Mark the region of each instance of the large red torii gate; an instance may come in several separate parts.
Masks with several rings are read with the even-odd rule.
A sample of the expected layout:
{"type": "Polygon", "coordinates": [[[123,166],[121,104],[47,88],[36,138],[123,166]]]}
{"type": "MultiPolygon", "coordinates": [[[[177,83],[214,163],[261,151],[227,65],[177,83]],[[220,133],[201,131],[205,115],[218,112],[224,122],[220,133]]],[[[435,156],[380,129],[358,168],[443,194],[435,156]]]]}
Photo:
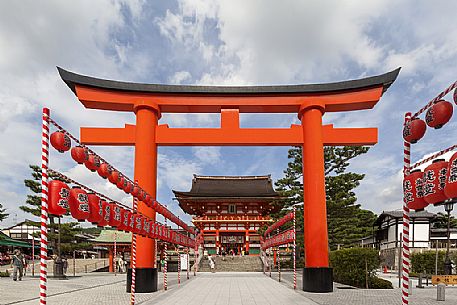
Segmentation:
{"type": "MultiPolygon", "coordinates": [[[[86,108],[117,111],[135,112],[137,125],[127,125],[123,128],[81,128],[81,142],[85,144],[100,145],[135,146],[134,179],[156,200],[157,158],[157,146],[164,146],[293,146],[303,146],[304,228],[305,256],[305,267],[303,271],[303,291],[328,292],[333,290],[332,273],[328,260],[328,240],[326,210],[323,146],[357,145],[374,145],[377,141],[377,128],[335,128],[331,125],[322,125],[322,117],[325,112],[349,111],[373,108],[398,75],[400,68],[382,75],[361,79],[334,83],[303,85],[226,87],[145,84],[111,81],[80,75],[58,68],[61,77],[86,108]],[[221,113],[221,128],[172,128],[158,123],[162,113],[221,113]],[[297,113],[302,125],[293,125],[289,128],[239,128],[239,113],[297,113]]],[[[138,236],[137,251],[136,292],[152,292],[157,290],[157,270],[154,264],[156,255],[153,240],[138,236]]],[[[138,208],[140,212],[155,219],[155,211],[140,201],[138,208]]]]}

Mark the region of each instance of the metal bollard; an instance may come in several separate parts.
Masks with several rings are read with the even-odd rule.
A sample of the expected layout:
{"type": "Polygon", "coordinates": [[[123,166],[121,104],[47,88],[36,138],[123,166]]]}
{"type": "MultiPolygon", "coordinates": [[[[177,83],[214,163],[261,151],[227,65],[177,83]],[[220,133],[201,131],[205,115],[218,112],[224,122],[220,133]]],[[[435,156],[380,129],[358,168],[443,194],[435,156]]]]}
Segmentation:
{"type": "Polygon", "coordinates": [[[408,292],[410,297],[412,294],[413,287],[412,286],[412,281],[413,280],[409,279],[408,286],[408,292]]]}
{"type": "Polygon", "coordinates": [[[442,283],[441,283],[437,285],[437,301],[445,301],[445,289],[446,285],[442,283]]]}

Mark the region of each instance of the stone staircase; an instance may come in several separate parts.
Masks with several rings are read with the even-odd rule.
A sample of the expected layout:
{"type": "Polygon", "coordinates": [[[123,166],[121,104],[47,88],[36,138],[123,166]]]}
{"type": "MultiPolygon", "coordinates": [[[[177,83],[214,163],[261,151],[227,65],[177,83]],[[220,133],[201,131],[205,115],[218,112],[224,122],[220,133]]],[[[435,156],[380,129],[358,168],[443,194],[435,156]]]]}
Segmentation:
{"type": "MultiPolygon", "coordinates": [[[[259,256],[239,256],[231,257],[229,256],[225,257],[225,261],[221,256],[212,256],[212,258],[215,262],[215,271],[218,272],[262,272],[262,264],[261,260],[259,256]]],[[[208,259],[205,258],[200,261],[199,270],[201,272],[211,272],[208,259]]]]}

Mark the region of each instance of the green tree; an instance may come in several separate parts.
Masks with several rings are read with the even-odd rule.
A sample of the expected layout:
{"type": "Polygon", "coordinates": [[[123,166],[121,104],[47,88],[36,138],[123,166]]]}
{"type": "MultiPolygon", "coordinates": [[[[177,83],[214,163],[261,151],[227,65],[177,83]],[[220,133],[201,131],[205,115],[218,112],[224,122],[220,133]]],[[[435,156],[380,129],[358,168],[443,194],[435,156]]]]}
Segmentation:
{"type": "MultiPolygon", "coordinates": [[[[41,184],[41,167],[34,165],[28,165],[32,171],[31,174],[33,179],[25,179],[24,182],[25,186],[29,188],[32,193],[27,195],[26,204],[19,207],[20,209],[37,217],[41,217],[41,195],[42,191],[41,184]]],[[[82,230],[77,222],[73,222],[69,223],[64,223],[60,225],[61,251],[64,252],[68,252],[72,249],[76,248],[78,249],[87,248],[87,245],[76,243],[75,236],[78,233],[82,230]]],[[[59,236],[58,231],[59,226],[56,222],[56,216],[48,215],[49,223],[48,242],[49,240],[50,247],[56,251],[58,244],[58,240],[59,236]]],[[[59,177],[49,174],[50,179],[57,179],[65,181],[59,177]]],[[[28,223],[37,226],[40,225],[39,221],[31,221],[28,223]]]]}
{"type": "MultiPolygon", "coordinates": [[[[351,172],[347,172],[350,160],[368,151],[368,147],[355,147],[346,146],[342,147],[324,147],[324,163],[326,179],[325,183],[326,189],[327,216],[328,224],[330,249],[335,249],[339,246],[347,246],[354,245],[357,240],[372,233],[372,228],[376,215],[370,211],[361,209],[353,190],[359,185],[364,175],[351,172]]],[[[277,215],[273,215],[274,218],[282,217],[294,204],[303,202],[302,167],[302,147],[294,147],[288,151],[288,158],[291,160],[284,172],[285,176],[275,183],[277,189],[286,199],[282,210],[277,215]]],[[[299,233],[303,232],[303,206],[297,207],[297,229],[299,233]]],[[[297,233],[297,241],[302,250],[303,244],[303,236],[297,233]]]]}
{"type": "Polygon", "coordinates": [[[3,206],[0,202],[0,222],[7,218],[9,215],[10,214],[6,213],[6,208],[3,208],[3,206]]]}
{"type": "MultiPolygon", "coordinates": [[[[448,220],[447,214],[440,212],[438,212],[432,223],[434,229],[435,228],[446,228],[447,230],[448,220]]],[[[450,228],[457,228],[457,219],[455,219],[455,217],[451,215],[450,218],[450,228]]]]}

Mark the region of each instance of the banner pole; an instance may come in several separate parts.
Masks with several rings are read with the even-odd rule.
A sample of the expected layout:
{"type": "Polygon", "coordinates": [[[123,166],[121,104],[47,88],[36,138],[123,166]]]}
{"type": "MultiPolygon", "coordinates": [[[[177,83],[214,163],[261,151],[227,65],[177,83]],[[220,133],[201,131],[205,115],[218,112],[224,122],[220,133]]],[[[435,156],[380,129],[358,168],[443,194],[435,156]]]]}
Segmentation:
{"type": "Polygon", "coordinates": [[[48,225],[48,175],[49,153],[49,126],[50,110],[47,108],[43,108],[42,117],[42,153],[41,176],[41,185],[42,189],[41,204],[41,223],[40,246],[40,304],[46,305],[47,291],[47,258],[48,254],[47,250],[48,242],[48,231],[47,233],[48,225]]]}

